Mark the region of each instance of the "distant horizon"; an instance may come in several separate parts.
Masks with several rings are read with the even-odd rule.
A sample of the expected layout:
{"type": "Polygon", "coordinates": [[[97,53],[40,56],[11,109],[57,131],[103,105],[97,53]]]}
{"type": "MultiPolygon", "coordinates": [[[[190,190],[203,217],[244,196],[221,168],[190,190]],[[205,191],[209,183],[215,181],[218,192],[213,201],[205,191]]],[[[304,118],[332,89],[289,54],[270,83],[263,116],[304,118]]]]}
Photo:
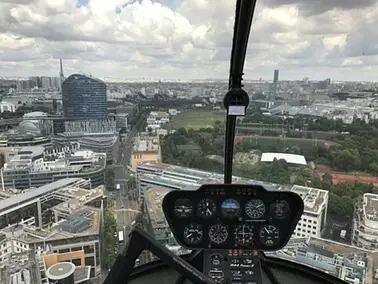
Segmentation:
{"type": "MultiPolygon", "coordinates": [[[[219,79],[215,78],[199,79],[174,79],[172,78],[168,79],[162,78],[158,79],[152,78],[151,79],[145,78],[133,78],[123,77],[125,78],[119,77],[99,77],[92,74],[94,78],[100,79],[108,83],[122,83],[122,81],[114,81],[116,80],[133,81],[137,81],[140,83],[159,83],[160,80],[161,83],[188,82],[188,83],[193,82],[202,82],[204,83],[214,81],[228,83],[229,79],[219,79]],[[115,80],[112,82],[107,82],[107,80],[115,80]]],[[[334,83],[378,83],[378,81],[361,81],[355,80],[357,81],[347,80],[332,80],[332,78],[314,79],[308,78],[308,82],[316,82],[323,81],[327,79],[331,79],[331,84],[334,83]]],[[[60,77],[58,76],[34,75],[25,77],[26,76],[0,76],[0,80],[20,80],[24,79],[27,80],[31,77],[60,77]]],[[[279,79],[278,83],[283,82],[302,82],[305,78],[301,79],[279,79]]],[[[243,83],[256,83],[260,81],[260,79],[243,79],[243,83]]],[[[77,72],[76,72],[64,77],[66,78],[74,74],[88,75],[88,74],[77,72]]],[[[263,79],[262,77],[261,82],[273,82],[273,79],[263,79]]]]}

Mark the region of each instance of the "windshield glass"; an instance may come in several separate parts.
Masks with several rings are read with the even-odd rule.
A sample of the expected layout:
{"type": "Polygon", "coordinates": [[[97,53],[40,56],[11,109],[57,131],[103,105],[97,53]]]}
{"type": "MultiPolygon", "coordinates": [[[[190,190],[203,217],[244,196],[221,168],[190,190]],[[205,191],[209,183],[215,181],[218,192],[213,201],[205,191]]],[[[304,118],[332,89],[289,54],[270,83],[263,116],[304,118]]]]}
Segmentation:
{"type": "MultiPolygon", "coordinates": [[[[77,277],[103,280],[127,242],[130,231],[137,224],[154,236],[157,241],[178,254],[188,253],[173,238],[161,208],[162,199],[169,190],[196,188],[205,183],[223,183],[225,140],[225,114],[223,98],[228,89],[229,69],[236,0],[149,0],[127,1],[79,0],[52,1],[42,0],[21,1],[1,0],[0,5],[0,118],[1,134],[0,145],[1,180],[0,203],[0,265],[10,278],[24,269],[26,261],[44,262],[44,269],[30,274],[45,279],[48,269],[62,261],[72,262],[77,277]]],[[[287,247],[269,255],[305,264],[350,281],[373,281],[378,233],[378,121],[376,84],[378,3],[374,0],[353,1],[265,0],[257,2],[246,58],[243,83],[250,99],[246,115],[237,119],[233,166],[233,182],[260,184],[269,189],[288,190],[298,193],[304,199],[305,211],[287,247]]],[[[154,260],[154,256],[147,252],[138,257],[137,266],[154,260]]]]}

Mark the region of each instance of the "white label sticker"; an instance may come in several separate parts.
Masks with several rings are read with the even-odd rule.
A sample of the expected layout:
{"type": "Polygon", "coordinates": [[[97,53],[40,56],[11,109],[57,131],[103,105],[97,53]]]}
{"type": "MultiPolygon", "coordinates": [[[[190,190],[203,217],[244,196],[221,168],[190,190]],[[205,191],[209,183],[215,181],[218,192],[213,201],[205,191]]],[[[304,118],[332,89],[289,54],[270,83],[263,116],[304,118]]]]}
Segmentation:
{"type": "Polygon", "coordinates": [[[244,116],[245,114],[245,107],[243,106],[229,106],[228,111],[228,115],[240,116],[244,116]]]}

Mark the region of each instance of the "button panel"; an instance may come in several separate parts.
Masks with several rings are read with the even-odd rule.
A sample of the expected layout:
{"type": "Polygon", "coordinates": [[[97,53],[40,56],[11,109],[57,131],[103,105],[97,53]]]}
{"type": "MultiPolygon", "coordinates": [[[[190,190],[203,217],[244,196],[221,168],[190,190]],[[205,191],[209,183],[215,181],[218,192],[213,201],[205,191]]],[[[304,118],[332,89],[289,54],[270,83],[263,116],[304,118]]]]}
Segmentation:
{"type": "Polygon", "coordinates": [[[232,249],[230,250],[204,250],[204,262],[203,273],[214,281],[214,283],[231,284],[262,284],[262,277],[261,273],[260,260],[255,251],[249,250],[232,249]]]}

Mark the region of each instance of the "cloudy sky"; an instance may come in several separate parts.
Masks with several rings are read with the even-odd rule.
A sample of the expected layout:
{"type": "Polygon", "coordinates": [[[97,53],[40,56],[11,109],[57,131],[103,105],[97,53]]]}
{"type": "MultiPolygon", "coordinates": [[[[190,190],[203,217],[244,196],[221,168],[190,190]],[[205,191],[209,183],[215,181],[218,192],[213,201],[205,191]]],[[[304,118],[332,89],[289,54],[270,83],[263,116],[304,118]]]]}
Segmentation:
{"type": "MultiPolygon", "coordinates": [[[[60,58],[64,60],[65,76],[75,72],[86,72],[101,77],[185,79],[228,78],[235,0],[135,0],[131,1],[113,0],[0,0],[0,76],[30,76],[37,75],[58,76],[60,58]]],[[[312,79],[357,80],[378,81],[378,0],[258,0],[253,23],[245,69],[245,79],[272,79],[274,69],[280,69],[280,79],[301,79],[306,76],[312,79]]]]}

